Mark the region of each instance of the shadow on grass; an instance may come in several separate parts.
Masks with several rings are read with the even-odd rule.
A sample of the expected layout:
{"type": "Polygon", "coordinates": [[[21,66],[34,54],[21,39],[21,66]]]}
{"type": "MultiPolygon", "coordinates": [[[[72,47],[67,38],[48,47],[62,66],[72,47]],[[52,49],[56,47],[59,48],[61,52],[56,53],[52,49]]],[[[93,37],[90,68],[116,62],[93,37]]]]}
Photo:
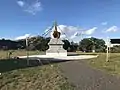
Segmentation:
{"type": "Polygon", "coordinates": [[[50,59],[51,58],[47,59],[48,58],[44,59],[32,58],[28,59],[8,59],[0,60],[0,73],[1,73],[13,70],[25,68],[29,67],[33,67],[45,65],[50,64],[59,63],[68,61],[70,60],[57,60],[52,58],[50,59]]]}

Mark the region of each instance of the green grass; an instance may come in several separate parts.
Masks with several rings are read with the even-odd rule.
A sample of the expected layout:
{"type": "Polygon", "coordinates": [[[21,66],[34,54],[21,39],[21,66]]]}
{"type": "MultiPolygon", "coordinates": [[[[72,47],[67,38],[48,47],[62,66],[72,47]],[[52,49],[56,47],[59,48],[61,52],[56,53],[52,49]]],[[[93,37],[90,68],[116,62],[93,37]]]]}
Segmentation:
{"type": "MultiPolygon", "coordinates": [[[[8,53],[11,51],[13,51],[12,55],[11,56],[11,57],[22,56],[27,55],[27,52],[24,50],[10,50],[4,51],[0,50],[0,59],[4,59],[8,58],[8,53]]],[[[29,51],[29,55],[35,55],[42,54],[46,54],[44,52],[36,51],[29,51]]]]}
{"type": "MultiPolygon", "coordinates": [[[[75,87],[71,84],[67,82],[67,79],[63,76],[59,67],[59,64],[55,63],[51,64],[38,65],[39,62],[34,60],[31,60],[29,63],[30,66],[27,65],[27,60],[21,59],[7,59],[6,60],[8,51],[0,51],[0,74],[1,72],[0,79],[0,90],[74,90],[75,87]],[[52,65],[54,66],[51,66],[52,65]]],[[[15,56],[27,55],[25,50],[20,50],[18,51],[14,51],[12,55],[12,57],[15,56]]],[[[30,51],[29,53],[30,55],[39,54],[43,54],[42,52],[34,51],[30,51]]]]}
{"type": "MultiPolygon", "coordinates": [[[[6,67],[10,68],[11,65],[11,68],[14,67],[13,71],[12,69],[7,69],[7,71],[2,67],[5,67],[5,66],[0,66],[1,67],[3,68],[5,72],[1,72],[3,73],[0,75],[0,90],[74,90],[74,88],[71,84],[67,82],[67,80],[61,73],[61,71],[58,65],[59,64],[53,64],[53,66],[49,65],[38,66],[32,67],[28,67],[26,66],[26,62],[24,61],[20,62],[19,60],[19,62],[15,62],[15,64],[11,59],[11,62],[7,62],[6,64],[6,67]],[[8,65],[9,63],[9,66],[7,66],[8,65]],[[23,69],[22,67],[23,65],[23,69]]],[[[5,63],[3,64],[5,65],[5,63]]]]}
{"type": "Polygon", "coordinates": [[[109,57],[109,62],[106,62],[106,54],[104,53],[99,53],[98,56],[99,54],[98,58],[96,58],[88,60],[88,63],[92,66],[96,68],[107,72],[114,75],[114,74],[119,75],[120,75],[120,54],[118,53],[111,53],[109,57]]]}

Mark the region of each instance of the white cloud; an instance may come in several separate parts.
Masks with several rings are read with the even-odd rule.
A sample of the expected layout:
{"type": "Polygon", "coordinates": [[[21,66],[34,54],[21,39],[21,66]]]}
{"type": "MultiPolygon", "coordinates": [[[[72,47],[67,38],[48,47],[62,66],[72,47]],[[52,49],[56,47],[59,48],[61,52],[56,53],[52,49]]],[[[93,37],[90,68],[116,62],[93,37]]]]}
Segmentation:
{"type": "Polygon", "coordinates": [[[24,34],[26,35],[16,37],[15,40],[26,39],[24,38],[31,37],[31,35],[29,34],[24,34]]]}
{"type": "Polygon", "coordinates": [[[76,32],[69,38],[73,39],[77,36],[78,32],[76,32]]]}
{"type": "Polygon", "coordinates": [[[114,32],[118,31],[118,27],[117,26],[113,26],[109,28],[104,32],[108,33],[106,32],[114,32]]]}
{"type": "MultiPolygon", "coordinates": [[[[84,35],[88,36],[92,35],[95,31],[97,28],[98,27],[94,27],[88,30],[85,30],[79,27],[74,26],[60,25],[58,27],[58,31],[61,32],[61,37],[62,39],[66,39],[76,41],[74,42],[80,41],[81,37],[82,39],[81,33],[81,31],[84,36],[86,36],[84,35]]],[[[52,35],[54,28],[52,29],[52,33],[50,33],[46,36],[51,36],[53,39],[53,35],[52,35]]],[[[47,30],[48,30],[48,29],[47,28],[47,30]]],[[[45,31],[46,31],[46,30],[45,29],[45,31]]]]}
{"type": "Polygon", "coordinates": [[[85,38],[91,38],[93,36],[88,36],[85,38]]]}
{"type": "Polygon", "coordinates": [[[38,12],[42,10],[41,3],[42,2],[37,1],[35,2],[27,8],[23,11],[25,11],[34,15],[38,12]]]}
{"type": "Polygon", "coordinates": [[[63,35],[62,33],[61,38],[62,39],[69,39],[65,36],[67,35],[63,35]]]}
{"type": "MultiPolygon", "coordinates": [[[[58,27],[58,31],[61,32],[61,38],[69,38],[76,32],[82,30],[78,27],[72,26],[63,25],[59,25],[58,27]]],[[[51,34],[51,37],[54,37],[52,35],[53,31],[51,34]]],[[[54,29],[53,27],[52,32],[54,29]]]]}
{"type": "Polygon", "coordinates": [[[101,25],[107,25],[109,23],[107,22],[102,22],[101,25]]]}
{"type": "Polygon", "coordinates": [[[21,7],[22,7],[26,4],[22,1],[17,1],[17,4],[21,7]]]}
{"type": "Polygon", "coordinates": [[[27,12],[33,15],[34,15],[38,12],[42,10],[41,2],[38,0],[34,1],[36,2],[32,2],[32,4],[27,3],[22,1],[17,1],[17,4],[23,8],[23,11],[27,12]]]}
{"type": "Polygon", "coordinates": [[[83,35],[87,35],[88,38],[88,35],[92,35],[95,31],[97,28],[98,27],[94,27],[88,30],[80,31],[75,32],[71,37],[71,39],[73,39],[77,37],[81,37],[81,39],[83,35]]]}
{"type": "Polygon", "coordinates": [[[65,33],[74,34],[72,33],[80,30],[82,30],[78,27],[72,26],[63,25],[60,25],[59,24],[58,29],[62,29],[60,31],[64,32],[65,33]]]}
{"type": "Polygon", "coordinates": [[[93,34],[97,28],[98,27],[94,27],[90,29],[85,31],[84,34],[89,35],[93,34]]]}
{"type": "MultiPolygon", "coordinates": [[[[61,31],[61,36],[62,40],[64,38],[69,38],[76,32],[82,30],[78,27],[72,26],[63,25],[59,25],[57,28],[60,33],[61,31]]],[[[50,33],[47,35],[53,37],[52,34],[54,30],[54,28],[53,28],[51,33],[50,33]]],[[[48,28],[47,28],[44,33],[49,30],[48,29],[48,28]]]]}

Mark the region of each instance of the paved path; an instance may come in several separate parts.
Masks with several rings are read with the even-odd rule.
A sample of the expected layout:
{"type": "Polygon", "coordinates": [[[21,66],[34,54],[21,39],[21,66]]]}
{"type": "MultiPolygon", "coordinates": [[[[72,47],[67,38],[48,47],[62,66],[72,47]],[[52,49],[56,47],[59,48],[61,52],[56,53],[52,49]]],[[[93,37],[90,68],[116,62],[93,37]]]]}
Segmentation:
{"type": "Polygon", "coordinates": [[[81,60],[79,61],[73,61],[62,63],[60,64],[64,75],[68,78],[69,82],[73,83],[77,88],[76,90],[120,90],[120,79],[117,78],[117,77],[110,75],[104,73],[98,70],[92,68],[84,62],[81,60]]]}

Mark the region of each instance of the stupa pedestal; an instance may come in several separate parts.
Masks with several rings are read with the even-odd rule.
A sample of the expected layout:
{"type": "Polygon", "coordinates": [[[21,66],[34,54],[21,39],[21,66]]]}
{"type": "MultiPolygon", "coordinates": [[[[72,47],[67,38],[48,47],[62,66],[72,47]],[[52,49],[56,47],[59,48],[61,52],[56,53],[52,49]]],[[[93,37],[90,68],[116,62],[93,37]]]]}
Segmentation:
{"type": "Polygon", "coordinates": [[[63,45],[64,44],[62,40],[59,38],[51,38],[50,42],[48,43],[49,47],[50,48],[46,51],[46,55],[51,57],[56,56],[67,56],[67,50],[64,50],[63,45]]]}

